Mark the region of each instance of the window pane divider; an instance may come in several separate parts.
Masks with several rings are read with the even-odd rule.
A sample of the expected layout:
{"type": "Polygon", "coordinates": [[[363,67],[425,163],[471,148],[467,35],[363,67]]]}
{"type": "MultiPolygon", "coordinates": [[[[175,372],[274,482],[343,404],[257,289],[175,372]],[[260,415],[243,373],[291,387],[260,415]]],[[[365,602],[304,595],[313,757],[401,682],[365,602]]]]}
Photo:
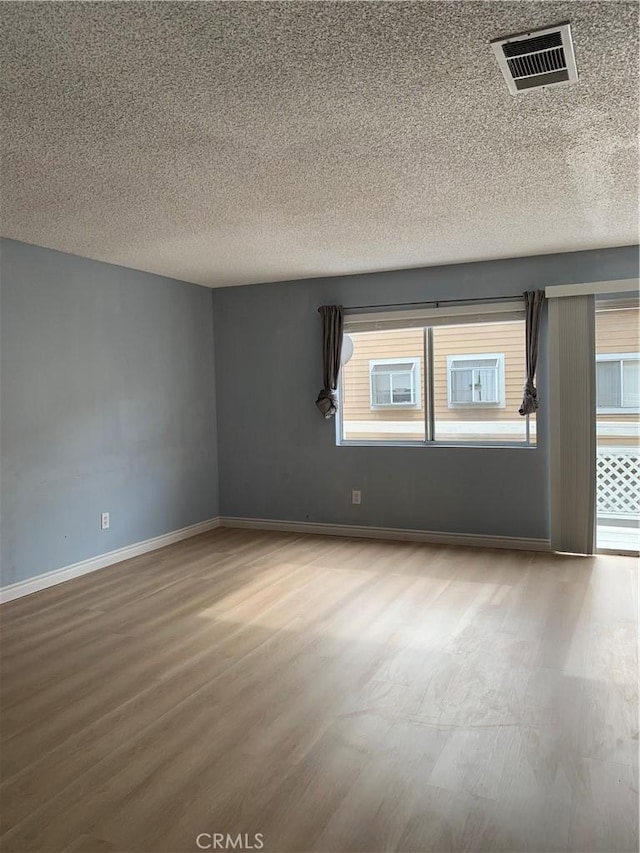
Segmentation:
{"type": "Polygon", "coordinates": [[[427,401],[425,408],[425,441],[432,442],[435,440],[435,400],[433,366],[433,331],[432,327],[426,327],[424,337],[425,352],[424,356],[425,368],[425,397],[427,401]]]}

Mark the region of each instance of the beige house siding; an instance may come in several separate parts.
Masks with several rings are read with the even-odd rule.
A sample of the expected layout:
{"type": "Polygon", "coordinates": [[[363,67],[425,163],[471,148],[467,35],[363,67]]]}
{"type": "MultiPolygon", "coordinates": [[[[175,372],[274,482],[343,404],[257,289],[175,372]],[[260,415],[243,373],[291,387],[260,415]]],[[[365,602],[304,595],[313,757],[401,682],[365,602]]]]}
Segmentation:
{"type": "MultiPolygon", "coordinates": [[[[522,420],[517,411],[521,402],[525,368],[523,336],[523,324],[510,322],[478,326],[472,325],[434,328],[434,399],[437,431],[439,422],[476,422],[485,420],[510,422],[522,420]],[[447,357],[489,353],[504,355],[505,400],[503,406],[448,406],[447,357]]],[[[397,331],[371,332],[352,335],[354,346],[353,357],[343,369],[344,422],[349,423],[380,423],[381,432],[348,430],[348,438],[374,440],[392,437],[408,440],[424,439],[425,402],[424,397],[424,332],[421,328],[397,331]],[[417,359],[420,378],[420,404],[414,407],[392,406],[380,408],[371,406],[370,391],[370,360],[417,359]],[[403,432],[401,436],[385,432],[385,423],[415,423],[415,431],[403,432]]],[[[473,440],[473,433],[457,432],[458,440],[473,440]]],[[[500,440],[504,435],[487,433],[484,437],[490,440],[500,440]]]]}
{"type": "MultiPolygon", "coordinates": [[[[627,309],[615,311],[601,311],[596,314],[596,354],[619,353],[640,353],[640,309],[627,309]]],[[[613,435],[611,430],[607,428],[607,424],[616,424],[627,425],[631,428],[638,423],[639,417],[637,413],[619,414],[598,414],[598,446],[614,446],[631,447],[638,446],[638,434],[625,436],[613,435]]]]}
{"type": "Polygon", "coordinates": [[[424,376],[423,345],[424,333],[422,329],[409,329],[400,331],[360,333],[352,336],[354,343],[354,352],[350,361],[343,367],[344,416],[346,420],[357,421],[373,420],[378,421],[424,421],[424,376]],[[388,408],[372,408],[370,404],[370,383],[369,364],[370,360],[384,360],[394,358],[419,358],[421,396],[420,406],[416,408],[392,407],[388,408]]]}
{"type": "Polygon", "coordinates": [[[603,311],[597,313],[596,328],[596,353],[603,354],[612,352],[629,353],[638,353],[640,345],[640,309],[628,309],[617,311],[603,311]]]}
{"type": "MultiPolygon", "coordinates": [[[[346,420],[413,421],[424,421],[424,333],[422,329],[410,329],[401,331],[361,333],[353,336],[355,353],[343,370],[345,396],[344,415],[346,420]],[[419,362],[421,386],[420,405],[415,408],[392,406],[388,408],[371,408],[370,397],[369,360],[384,360],[393,358],[418,358],[419,362]]],[[[448,407],[447,368],[447,355],[463,355],[487,353],[503,353],[505,357],[505,407],[498,409],[491,407],[491,417],[511,421],[521,402],[525,367],[522,323],[504,323],[487,326],[443,327],[434,329],[434,395],[436,414],[445,414],[449,420],[477,420],[482,406],[448,407]]]]}
{"type": "Polygon", "coordinates": [[[436,419],[477,421],[488,417],[492,420],[512,421],[516,418],[521,419],[518,409],[522,401],[522,390],[525,378],[524,328],[522,322],[487,324],[434,328],[434,398],[436,419]],[[502,354],[504,358],[504,377],[505,399],[503,406],[483,406],[476,404],[465,406],[448,406],[447,355],[502,354]]]}

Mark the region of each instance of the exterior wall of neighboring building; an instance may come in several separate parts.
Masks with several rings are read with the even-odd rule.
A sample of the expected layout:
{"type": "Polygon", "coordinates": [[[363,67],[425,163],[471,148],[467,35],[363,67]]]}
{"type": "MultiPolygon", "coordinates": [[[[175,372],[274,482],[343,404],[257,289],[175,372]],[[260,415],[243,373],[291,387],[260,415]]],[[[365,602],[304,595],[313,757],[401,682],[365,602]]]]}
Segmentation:
{"type": "MultiPolygon", "coordinates": [[[[622,310],[600,311],[596,313],[596,355],[602,355],[612,353],[640,353],[640,308],[622,310]]],[[[608,445],[638,447],[638,426],[639,416],[637,410],[626,413],[598,413],[598,442],[599,446],[608,445]],[[628,435],[621,434],[624,428],[628,435]]]]}
{"type": "MultiPolygon", "coordinates": [[[[444,440],[473,440],[479,433],[484,440],[522,440],[523,418],[518,414],[525,374],[524,322],[500,323],[434,327],[434,401],[437,438],[444,436],[444,440]],[[504,398],[500,405],[484,406],[480,404],[451,405],[449,400],[447,356],[479,355],[498,354],[503,355],[504,375],[504,398]],[[483,421],[496,424],[495,432],[483,421]]],[[[355,440],[424,440],[425,401],[424,396],[424,358],[425,342],[423,329],[405,329],[398,331],[369,332],[353,334],[354,353],[342,371],[343,409],[346,437],[355,440]],[[370,379],[370,362],[415,358],[419,372],[419,399],[414,406],[372,406],[370,379]]],[[[640,312],[637,308],[623,311],[602,312],[597,315],[597,354],[640,352],[638,335],[640,312]]],[[[637,445],[637,413],[598,414],[598,445],[637,445]]],[[[535,418],[531,418],[531,433],[535,437],[535,418]]]]}
{"type": "Polygon", "coordinates": [[[351,422],[370,421],[380,422],[397,421],[424,423],[424,400],[422,394],[420,404],[415,408],[372,408],[370,397],[370,379],[369,364],[372,359],[417,358],[422,386],[424,374],[424,331],[420,329],[407,329],[402,331],[361,333],[351,336],[354,343],[354,350],[352,358],[342,369],[343,383],[344,419],[351,422]]]}
{"type": "MultiPolygon", "coordinates": [[[[522,386],[525,372],[523,322],[502,323],[435,328],[433,346],[434,372],[434,403],[436,422],[436,435],[446,440],[473,440],[479,428],[485,440],[500,440],[511,421],[517,433],[525,429],[517,410],[522,400],[522,386]],[[504,384],[504,398],[499,405],[483,406],[479,404],[450,405],[447,372],[447,356],[466,356],[497,353],[503,356],[504,384]],[[482,421],[503,422],[503,429],[490,434],[482,421]],[[454,431],[453,424],[461,424],[454,431]]],[[[372,440],[390,438],[410,440],[424,440],[425,401],[424,396],[424,361],[425,337],[423,329],[406,329],[398,331],[369,332],[352,335],[354,346],[353,356],[343,369],[343,417],[348,429],[348,438],[372,440]],[[402,358],[418,360],[420,399],[415,406],[372,407],[370,384],[370,361],[402,358]],[[381,425],[379,430],[373,429],[376,424],[381,425]]],[[[521,440],[518,433],[511,440],[521,440]]]]}
{"type": "Polygon", "coordinates": [[[433,334],[434,362],[434,403],[436,420],[457,421],[523,421],[517,410],[522,402],[522,390],[525,377],[524,322],[508,322],[491,324],[472,324],[461,326],[436,327],[433,334]],[[504,396],[499,404],[485,406],[479,403],[455,405],[449,403],[448,366],[447,357],[496,354],[503,356],[500,372],[504,372],[503,378],[504,396]]]}

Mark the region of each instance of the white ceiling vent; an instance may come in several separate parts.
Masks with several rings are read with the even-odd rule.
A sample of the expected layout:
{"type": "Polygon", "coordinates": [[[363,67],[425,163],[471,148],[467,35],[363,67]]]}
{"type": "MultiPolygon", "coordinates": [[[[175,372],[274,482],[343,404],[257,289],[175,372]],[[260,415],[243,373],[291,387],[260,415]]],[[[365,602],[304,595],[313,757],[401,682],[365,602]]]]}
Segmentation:
{"type": "Polygon", "coordinates": [[[512,94],[518,94],[541,88],[569,85],[577,81],[578,77],[569,23],[492,41],[491,45],[512,94]]]}

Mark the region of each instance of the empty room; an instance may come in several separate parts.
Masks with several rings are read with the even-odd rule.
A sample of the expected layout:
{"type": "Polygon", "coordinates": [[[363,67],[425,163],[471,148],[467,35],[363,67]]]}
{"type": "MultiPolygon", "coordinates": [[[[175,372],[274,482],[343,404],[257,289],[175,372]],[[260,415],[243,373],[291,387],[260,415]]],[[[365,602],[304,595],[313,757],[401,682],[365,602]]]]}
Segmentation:
{"type": "Polygon", "coordinates": [[[4,853],[192,853],[229,850],[285,853],[637,853],[639,848],[638,577],[640,534],[639,2],[538,0],[117,2],[0,2],[0,850],[4,853]]]}

